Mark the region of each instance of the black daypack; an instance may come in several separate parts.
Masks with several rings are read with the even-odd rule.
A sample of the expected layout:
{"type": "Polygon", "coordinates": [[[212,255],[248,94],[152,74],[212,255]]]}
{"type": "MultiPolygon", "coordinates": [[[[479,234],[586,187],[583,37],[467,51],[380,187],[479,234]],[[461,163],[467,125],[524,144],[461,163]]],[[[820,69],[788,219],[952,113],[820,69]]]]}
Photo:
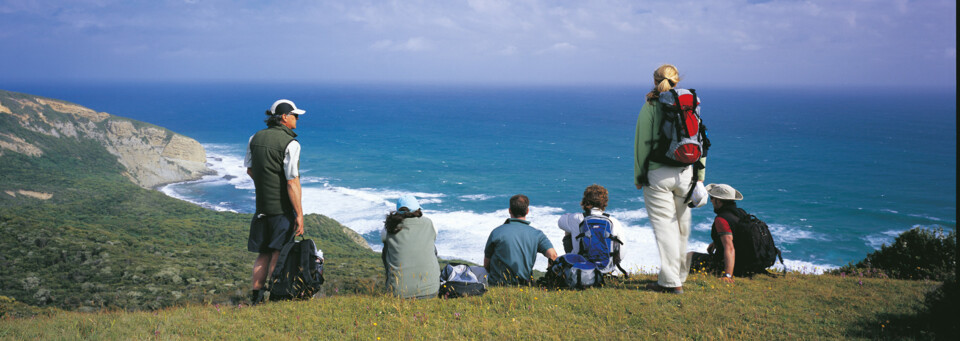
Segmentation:
{"type": "Polygon", "coordinates": [[[315,243],[310,239],[304,239],[291,241],[284,245],[281,251],[268,287],[272,299],[277,298],[288,298],[301,299],[310,298],[319,291],[324,281],[323,272],[323,258],[318,256],[318,250],[315,243]]]}
{"type": "Polygon", "coordinates": [[[547,273],[536,282],[538,286],[550,288],[560,288],[580,290],[591,287],[600,287],[604,285],[603,275],[597,267],[595,263],[590,261],[578,254],[565,254],[560,256],[548,266],[547,273]]]}
{"type": "Polygon", "coordinates": [[[440,272],[440,287],[438,293],[438,297],[443,298],[454,298],[483,295],[487,290],[488,283],[487,280],[488,276],[486,270],[480,266],[470,266],[458,263],[447,264],[440,272]]]}
{"type": "MultiPolygon", "coordinates": [[[[740,208],[733,210],[723,210],[720,214],[730,225],[733,235],[733,242],[735,250],[734,276],[748,276],[758,273],[766,273],[766,269],[774,265],[778,259],[783,265],[782,253],[776,246],[766,223],[740,208]]],[[[721,244],[715,244],[719,249],[721,244]]],[[[786,266],[783,271],[786,272],[786,266]]]]}

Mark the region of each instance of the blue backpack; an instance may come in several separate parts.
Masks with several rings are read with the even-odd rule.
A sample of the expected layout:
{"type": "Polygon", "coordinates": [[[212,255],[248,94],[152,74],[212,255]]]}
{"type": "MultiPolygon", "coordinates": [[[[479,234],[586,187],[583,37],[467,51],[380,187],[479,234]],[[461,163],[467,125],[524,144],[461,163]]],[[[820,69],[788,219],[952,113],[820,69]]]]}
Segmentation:
{"type": "Polygon", "coordinates": [[[620,258],[619,254],[622,243],[617,237],[612,235],[612,222],[609,218],[608,214],[605,213],[599,216],[595,215],[586,216],[580,225],[580,233],[576,237],[579,247],[579,254],[583,256],[586,260],[594,263],[599,271],[605,274],[612,272],[617,267],[625,276],[627,273],[619,264],[620,258]]]}
{"type": "Polygon", "coordinates": [[[536,282],[540,286],[551,288],[562,288],[580,290],[591,287],[599,287],[603,286],[603,276],[594,263],[587,260],[582,256],[578,254],[565,254],[560,256],[548,266],[547,273],[536,282]]]}

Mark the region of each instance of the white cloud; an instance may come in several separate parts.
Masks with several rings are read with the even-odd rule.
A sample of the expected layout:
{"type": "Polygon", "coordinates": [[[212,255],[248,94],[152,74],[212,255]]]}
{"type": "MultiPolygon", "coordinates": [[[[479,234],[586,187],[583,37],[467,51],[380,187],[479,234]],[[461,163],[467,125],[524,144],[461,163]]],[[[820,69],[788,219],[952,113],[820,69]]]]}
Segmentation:
{"type": "Polygon", "coordinates": [[[395,42],[391,40],[379,40],[370,45],[370,48],[376,50],[401,51],[417,52],[429,50],[433,48],[433,43],[422,37],[414,37],[402,42],[395,42]]]}
{"type": "Polygon", "coordinates": [[[538,53],[541,54],[551,52],[557,52],[572,51],[577,49],[576,46],[567,42],[560,42],[556,43],[545,49],[540,50],[538,53]]]}

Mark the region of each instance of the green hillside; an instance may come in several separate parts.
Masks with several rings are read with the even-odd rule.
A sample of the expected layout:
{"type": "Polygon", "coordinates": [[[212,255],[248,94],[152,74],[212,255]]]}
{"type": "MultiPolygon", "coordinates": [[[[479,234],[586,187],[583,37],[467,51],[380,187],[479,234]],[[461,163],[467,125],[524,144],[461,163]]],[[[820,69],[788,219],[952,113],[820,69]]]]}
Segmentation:
{"type": "MultiPolygon", "coordinates": [[[[100,143],[91,139],[52,136],[22,127],[10,98],[30,96],[0,91],[0,103],[13,113],[0,113],[0,140],[9,143],[20,141],[37,147],[43,155],[35,156],[0,148],[0,251],[0,294],[32,306],[87,311],[106,307],[131,310],[159,308],[190,303],[213,303],[232,304],[248,297],[251,266],[256,255],[245,250],[250,215],[211,211],[136,185],[122,175],[124,168],[100,143]]],[[[328,259],[326,295],[375,291],[380,265],[379,255],[355,242],[336,221],[320,215],[308,215],[305,220],[307,237],[316,240],[328,259]]],[[[42,111],[47,119],[72,119],[45,107],[42,111]]]]}

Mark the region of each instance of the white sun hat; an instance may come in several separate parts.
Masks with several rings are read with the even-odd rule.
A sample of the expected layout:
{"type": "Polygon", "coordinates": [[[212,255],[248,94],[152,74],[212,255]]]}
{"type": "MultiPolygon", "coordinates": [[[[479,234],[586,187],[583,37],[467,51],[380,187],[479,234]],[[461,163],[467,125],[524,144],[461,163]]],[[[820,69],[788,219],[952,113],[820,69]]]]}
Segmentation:
{"type": "Polygon", "coordinates": [[[729,185],[725,184],[710,184],[705,187],[710,196],[718,199],[727,200],[742,200],[743,198],[742,194],[738,191],[729,185]]]}

